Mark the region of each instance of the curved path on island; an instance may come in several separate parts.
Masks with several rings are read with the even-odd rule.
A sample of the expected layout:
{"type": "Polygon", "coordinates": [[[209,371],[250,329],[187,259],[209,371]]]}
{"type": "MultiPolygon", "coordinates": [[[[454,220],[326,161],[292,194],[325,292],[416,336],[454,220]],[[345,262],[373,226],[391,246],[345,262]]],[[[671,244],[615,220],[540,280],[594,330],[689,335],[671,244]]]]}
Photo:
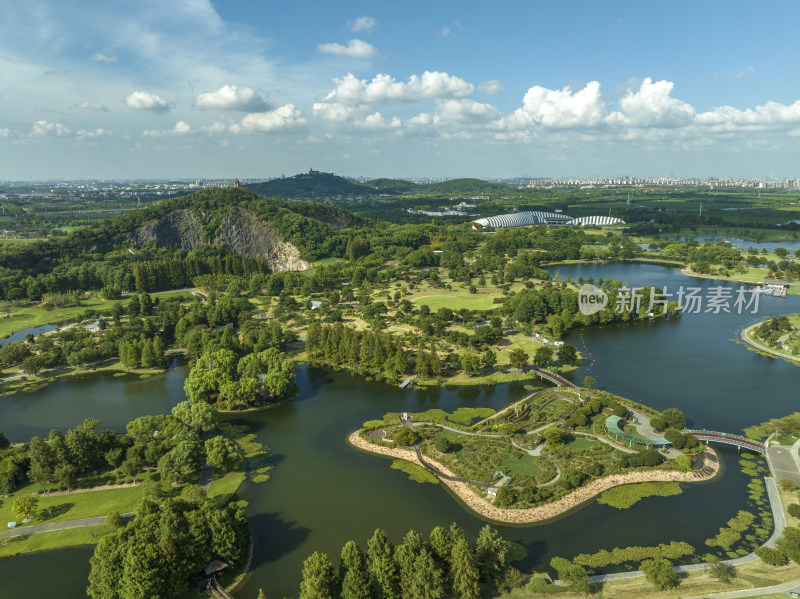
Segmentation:
{"type": "MultiPolygon", "coordinates": [[[[711,448],[707,448],[704,454],[704,465],[699,471],[685,472],[670,470],[659,470],[635,472],[622,475],[612,475],[596,479],[555,501],[531,508],[521,509],[500,508],[488,502],[473,486],[459,481],[457,476],[443,465],[429,458],[424,459],[445,476],[439,478],[472,512],[486,519],[498,522],[516,524],[530,524],[553,519],[581,505],[607,490],[620,485],[644,482],[698,482],[712,479],[717,475],[720,466],[715,452],[711,448]]],[[[414,450],[403,448],[378,446],[360,437],[359,430],[349,434],[348,442],[357,449],[376,454],[405,460],[426,468],[414,450]]]]}
{"type": "Polygon", "coordinates": [[[796,356],[787,353],[781,352],[760,343],[751,338],[750,333],[753,329],[764,323],[757,323],[745,329],[741,332],[741,337],[746,344],[758,350],[779,358],[785,359],[796,363],[800,363],[800,356],[796,356]]]}

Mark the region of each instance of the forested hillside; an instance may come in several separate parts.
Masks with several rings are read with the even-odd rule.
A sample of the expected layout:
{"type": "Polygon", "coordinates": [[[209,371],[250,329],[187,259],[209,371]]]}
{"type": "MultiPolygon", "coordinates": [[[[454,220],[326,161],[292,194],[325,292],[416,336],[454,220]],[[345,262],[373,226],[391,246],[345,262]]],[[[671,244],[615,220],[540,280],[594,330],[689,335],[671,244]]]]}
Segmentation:
{"type": "MultiPolygon", "coordinates": [[[[23,246],[9,245],[0,249],[0,299],[14,300],[25,299],[36,300],[47,294],[106,287],[128,290],[136,289],[135,270],[149,263],[182,275],[179,287],[190,283],[193,276],[218,272],[230,274],[262,273],[290,268],[274,268],[282,255],[285,259],[289,247],[296,250],[297,258],[309,262],[325,256],[345,256],[348,237],[343,232],[344,228],[364,225],[367,221],[338,208],[307,202],[291,202],[264,198],[244,188],[204,190],[148,208],[105,220],[64,237],[23,246]]],[[[151,292],[162,286],[140,288],[151,292]]]]}

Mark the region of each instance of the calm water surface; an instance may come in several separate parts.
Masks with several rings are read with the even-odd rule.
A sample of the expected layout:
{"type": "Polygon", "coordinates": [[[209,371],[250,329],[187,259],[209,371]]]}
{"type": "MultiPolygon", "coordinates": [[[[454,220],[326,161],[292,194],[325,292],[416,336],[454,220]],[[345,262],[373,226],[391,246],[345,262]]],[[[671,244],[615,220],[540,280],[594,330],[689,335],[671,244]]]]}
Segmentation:
{"type": "MultiPolygon", "coordinates": [[[[256,543],[253,570],[237,597],[252,599],[262,587],[271,599],[297,595],[302,561],[313,551],[325,551],[337,560],[342,545],[351,538],[363,546],[376,527],[384,527],[396,543],[410,527],[427,535],[432,527],[457,522],[472,537],[486,522],[466,512],[440,485],[417,485],[389,467],[390,461],[358,452],[347,445],[344,438],[364,420],[380,417],[384,412],[474,406],[500,408],[525,395],[521,384],[444,389],[427,392],[404,390],[321,369],[299,367],[300,396],[289,404],[234,420],[248,423],[261,440],[272,448],[275,470],[267,484],[246,483],[241,494],[248,502],[256,543]]],[[[569,337],[589,359],[571,378],[579,382],[589,373],[597,379],[599,387],[660,408],[676,406],[684,410],[692,424],[731,431],[797,410],[800,368],[781,361],[760,356],[730,341],[742,327],[774,314],[800,311],[800,298],[762,298],[758,315],[699,314],[663,321],[593,328],[569,337]]],[[[530,553],[521,569],[545,565],[554,554],[567,557],[604,548],[684,540],[701,549],[705,540],[745,505],[747,479],[738,470],[735,451],[721,450],[725,474],[713,482],[690,485],[680,497],[648,498],[624,512],[594,503],[558,521],[530,527],[499,527],[506,538],[525,544],[530,553]]],[[[57,428],[65,429],[92,415],[118,430],[136,415],[165,412],[184,398],[182,387],[185,367],[173,367],[162,376],[144,380],[95,376],[72,382],[59,382],[38,393],[0,397],[0,428],[16,441],[57,428]]],[[[83,597],[90,552],[82,548],[32,555],[0,561],[0,597],[83,597]],[[45,568],[49,576],[37,579],[33,573],[45,568]]],[[[653,265],[558,266],[560,276],[616,278],[635,286],[715,286],[721,283],[685,277],[676,271],[653,265]]]]}

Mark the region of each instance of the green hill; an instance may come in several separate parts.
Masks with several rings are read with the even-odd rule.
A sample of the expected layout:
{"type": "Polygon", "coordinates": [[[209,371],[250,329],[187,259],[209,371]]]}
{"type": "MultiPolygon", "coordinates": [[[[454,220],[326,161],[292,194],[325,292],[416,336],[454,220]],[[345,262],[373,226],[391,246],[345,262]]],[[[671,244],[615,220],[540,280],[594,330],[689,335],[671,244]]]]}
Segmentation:
{"type": "Polygon", "coordinates": [[[272,180],[267,182],[248,185],[249,190],[266,197],[274,197],[291,199],[298,198],[319,199],[338,196],[376,195],[376,191],[372,188],[342,177],[326,173],[312,174],[300,174],[290,177],[272,180]]]}

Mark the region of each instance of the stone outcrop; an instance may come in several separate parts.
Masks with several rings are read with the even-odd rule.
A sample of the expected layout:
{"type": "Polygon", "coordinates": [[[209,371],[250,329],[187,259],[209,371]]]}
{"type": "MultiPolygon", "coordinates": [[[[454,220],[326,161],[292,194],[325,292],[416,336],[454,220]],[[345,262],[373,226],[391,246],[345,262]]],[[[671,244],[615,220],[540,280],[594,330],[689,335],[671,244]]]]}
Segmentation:
{"type": "Polygon", "coordinates": [[[131,241],[136,247],[140,247],[154,240],[159,247],[173,247],[188,251],[192,249],[201,242],[202,225],[194,214],[189,210],[178,210],[168,214],[137,229],[130,235],[131,241]]]}
{"type": "MultiPolygon", "coordinates": [[[[308,270],[311,264],[301,259],[299,252],[295,246],[282,240],[277,232],[259,220],[251,212],[237,207],[223,218],[211,244],[227,246],[231,252],[253,258],[266,256],[273,272],[308,270]]],[[[177,210],[138,228],[129,235],[132,244],[137,248],[154,241],[158,246],[178,248],[189,251],[202,242],[202,222],[191,210],[177,210]]]]}

